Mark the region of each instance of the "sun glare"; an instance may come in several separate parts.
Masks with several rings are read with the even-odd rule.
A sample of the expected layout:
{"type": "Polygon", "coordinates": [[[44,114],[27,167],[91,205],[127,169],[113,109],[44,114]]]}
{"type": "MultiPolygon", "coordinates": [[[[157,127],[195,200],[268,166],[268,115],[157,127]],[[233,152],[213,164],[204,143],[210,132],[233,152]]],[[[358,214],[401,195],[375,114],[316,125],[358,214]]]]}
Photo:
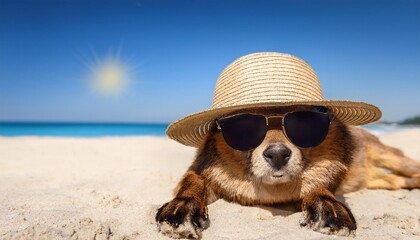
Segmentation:
{"type": "Polygon", "coordinates": [[[129,85],[131,81],[130,76],[130,68],[119,59],[119,54],[115,55],[110,54],[109,56],[105,58],[100,60],[96,60],[96,62],[90,66],[91,71],[89,81],[95,91],[103,94],[110,95],[119,95],[125,91],[129,85]]]}

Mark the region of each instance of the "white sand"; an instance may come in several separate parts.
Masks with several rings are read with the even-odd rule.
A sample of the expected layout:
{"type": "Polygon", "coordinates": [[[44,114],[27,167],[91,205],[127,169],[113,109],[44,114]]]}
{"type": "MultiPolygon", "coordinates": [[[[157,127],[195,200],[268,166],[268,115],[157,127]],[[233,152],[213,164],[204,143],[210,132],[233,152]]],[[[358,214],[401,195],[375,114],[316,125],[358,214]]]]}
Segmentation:
{"type": "MultiPolygon", "coordinates": [[[[165,202],[171,199],[173,189],[193,159],[195,149],[183,146],[166,138],[151,137],[99,138],[85,139],[67,138],[16,137],[18,138],[0,138],[0,239],[168,239],[157,232],[154,216],[157,208],[165,202]]],[[[375,191],[365,190],[345,195],[344,199],[348,203],[358,222],[357,239],[420,239],[420,189],[392,191],[379,190],[375,191]]],[[[254,207],[245,207],[220,200],[209,206],[211,225],[203,234],[203,239],[334,239],[341,237],[328,236],[299,227],[300,213],[286,206],[279,209],[254,207]]],[[[401,148],[409,155],[420,160],[420,129],[413,129],[382,136],[384,142],[401,148]]]]}

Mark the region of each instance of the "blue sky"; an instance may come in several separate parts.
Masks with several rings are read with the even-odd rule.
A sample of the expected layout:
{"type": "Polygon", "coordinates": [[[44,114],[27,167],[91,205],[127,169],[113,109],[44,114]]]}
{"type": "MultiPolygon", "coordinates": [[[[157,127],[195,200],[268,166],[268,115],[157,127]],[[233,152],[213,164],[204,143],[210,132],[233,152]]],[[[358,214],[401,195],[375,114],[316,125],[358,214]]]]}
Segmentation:
{"type": "Polygon", "coordinates": [[[326,99],[345,99],[370,102],[383,109],[383,120],[400,120],[420,113],[420,1],[209,1],[8,1],[0,0],[0,121],[170,122],[184,116],[210,107],[216,79],[225,66],[242,55],[262,51],[275,51],[293,54],[307,61],[317,71],[326,99]],[[137,67],[132,73],[133,83],[120,96],[110,96],[93,92],[86,80],[90,69],[86,66],[119,51],[121,62],[137,67]]]}

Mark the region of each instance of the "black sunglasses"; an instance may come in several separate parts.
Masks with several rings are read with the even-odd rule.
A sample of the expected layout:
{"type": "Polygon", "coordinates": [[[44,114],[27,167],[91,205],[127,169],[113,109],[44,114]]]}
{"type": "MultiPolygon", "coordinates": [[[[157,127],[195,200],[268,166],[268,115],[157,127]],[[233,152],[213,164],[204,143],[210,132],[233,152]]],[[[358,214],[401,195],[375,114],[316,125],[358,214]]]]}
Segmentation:
{"type": "Polygon", "coordinates": [[[249,151],[259,146],[264,139],[268,128],[268,118],[282,118],[282,129],[288,139],[295,145],[301,148],[306,148],[315,147],[322,143],[328,134],[330,123],[332,119],[332,115],[324,112],[310,111],[295,111],[280,115],[272,115],[268,116],[255,114],[245,113],[224,117],[216,120],[217,128],[221,130],[224,138],[227,144],[234,149],[242,151],[249,151]]]}

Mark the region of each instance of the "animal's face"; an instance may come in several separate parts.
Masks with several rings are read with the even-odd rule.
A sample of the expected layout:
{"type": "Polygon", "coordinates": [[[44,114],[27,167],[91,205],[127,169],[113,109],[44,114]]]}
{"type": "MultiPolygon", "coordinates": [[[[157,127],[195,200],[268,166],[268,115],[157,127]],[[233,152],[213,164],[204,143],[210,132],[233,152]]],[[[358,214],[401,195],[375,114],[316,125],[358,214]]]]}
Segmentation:
{"type": "Polygon", "coordinates": [[[269,184],[281,183],[288,182],[301,173],[305,165],[302,151],[288,140],[281,129],[269,129],[263,142],[250,153],[250,169],[253,175],[259,179],[264,183],[269,184]]]}
{"type": "MultiPolygon", "coordinates": [[[[285,134],[282,129],[281,119],[275,118],[269,118],[268,130],[263,141],[254,149],[245,152],[232,149],[225,141],[220,131],[215,132],[216,143],[218,151],[224,161],[228,161],[231,168],[239,174],[244,171],[253,176],[256,180],[266,184],[273,184],[289,182],[301,175],[307,165],[311,163],[311,158],[318,157],[325,152],[325,143],[313,148],[307,149],[299,148],[290,141],[285,134]]],[[[283,108],[275,109],[241,111],[241,112],[258,113],[266,115],[275,114],[280,114],[292,111],[303,110],[310,110],[311,107],[287,107],[283,108]]],[[[330,145],[333,141],[335,132],[330,130],[325,141],[328,141],[330,145]]]]}

